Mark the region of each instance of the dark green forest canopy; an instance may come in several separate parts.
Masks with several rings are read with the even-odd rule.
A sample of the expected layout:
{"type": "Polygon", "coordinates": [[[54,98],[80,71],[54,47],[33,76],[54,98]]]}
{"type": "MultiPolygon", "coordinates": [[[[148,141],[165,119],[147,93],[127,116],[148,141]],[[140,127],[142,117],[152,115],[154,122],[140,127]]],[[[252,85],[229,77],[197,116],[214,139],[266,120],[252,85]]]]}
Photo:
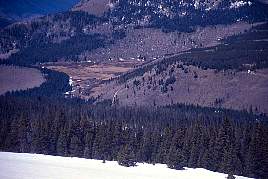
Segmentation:
{"type": "Polygon", "coordinates": [[[0,96],[0,150],[4,151],[19,152],[40,153],[52,155],[71,156],[107,160],[120,160],[121,164],[130,165],[124,159],[128,159],[127,152],[131,156],[130,160],[134,162],[165,163],[171,168],[181,168],[178,166],[201,167],[216,171],[227,173],[231,172],[236,174],[248,176],[267,176],[267,160],[268,129],[266,116],[257,116],[246,112],[228,111],[221,109],[204,108],[193,106],[180,105],[168,106],[163,108],[125,107],[111,106],[104,103],[93,105],[78,99],[50,98],[46,97],[12,96],[0,96]],[[177,153],[180,158],[174,160],[173,153],[177,153]]]}
{"type": "Polygon", "coordinates": [[[103,36],[97,34],[95,35],[84,35],[72,37],[72,38],[64,41],[59,44],[58,43],[54,43],[38,44],[38,42],[34,43],[31,46],[21,50],[17,53],[11,56],[11,58],[4,62],[3,63],[23,66],[28,65],[34,65],[40,63],[49,62],[53,62],[57,61],[62,58],[68,59],[75,60],[77,56],[78,55],[87,50],[92,50],[100,47],[104,47],[105,41],[103,36]]]}

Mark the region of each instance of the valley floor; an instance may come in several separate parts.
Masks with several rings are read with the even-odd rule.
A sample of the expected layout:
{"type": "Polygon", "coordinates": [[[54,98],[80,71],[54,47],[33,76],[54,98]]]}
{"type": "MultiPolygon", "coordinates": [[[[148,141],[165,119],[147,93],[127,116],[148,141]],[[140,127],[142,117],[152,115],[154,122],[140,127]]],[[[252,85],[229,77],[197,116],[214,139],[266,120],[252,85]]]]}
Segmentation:
{"type": "MultiPolygon", "coordinates": [[[[164,178],[173,179],[218,179],[224,179],[228,176],[225,174],[219,173],[200,168],[195,169],[187,168],[184,170],[175,170],[169,169],[163,164],[157,164],[155,165],[138,163],[136,167],[130,167],[130,168],[119,166],[116,161],[107,161],[106,163],[102,163],[102,161],[88,159],[64,157],[52,156],[37,154],[31,154],[0,152],[0,178],[5,179],[18,179],[16,178],[25,179],[56,179],[95,179],[138,179],[166,179],[164,178]]],[[[236,179],[248,179],[245,177],[236,177],[236,179]]]]}

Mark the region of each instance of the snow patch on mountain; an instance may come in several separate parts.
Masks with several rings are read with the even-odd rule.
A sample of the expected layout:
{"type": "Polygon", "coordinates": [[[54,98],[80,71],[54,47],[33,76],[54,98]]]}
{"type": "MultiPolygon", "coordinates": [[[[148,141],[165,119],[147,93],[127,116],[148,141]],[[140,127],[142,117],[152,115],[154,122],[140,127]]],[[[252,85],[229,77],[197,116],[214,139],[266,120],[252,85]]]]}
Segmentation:
{"type": "Polygon", "coordinates": [[[230,6],[231,9],[235,8],[239,8],[247,5],[250,6],[252,5],[252,2],[250,1],[244,2],[246,1],[235,1],[237,2],[232,2],[230,6]]]}

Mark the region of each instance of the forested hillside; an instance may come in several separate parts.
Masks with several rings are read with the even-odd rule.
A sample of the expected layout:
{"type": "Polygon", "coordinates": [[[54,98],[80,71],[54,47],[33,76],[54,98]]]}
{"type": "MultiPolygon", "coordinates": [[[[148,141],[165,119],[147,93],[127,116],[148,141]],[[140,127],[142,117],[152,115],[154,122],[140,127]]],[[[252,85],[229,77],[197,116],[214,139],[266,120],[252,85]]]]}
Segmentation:
{"type": "Polygon", "coordinates": [[[83,34],[83,29],[86,24],[92,30],[97,24],[103,23],[104,19],[100,18],[81,12],[67,12],[45,17],[28,22],[15,24],[10,27],[6,28],[1,31],[0,40],[1,53],[4,54],[16,49],[18,50],[18,54],[10,54],[10,59],[8,63],[20,65],[25,64],[35,64],[39,62],[45,62],[54,61],[62,59],[66,60],[71,59],[85,50],[89,50],[103,46],[104,40],[99,38],[102,37],[95,33],[83,34]],[[84,41],[84,43],[80,43],[80,41],[84,41]],[[32,56],[28,54],[31,52],[32,56]]]}
{"type": "MultiPolygon", "coordinates": [[[[144,75],[144,73],[155,69],[157,74],[160,74],[165,71],[169,65],[174,65],[179,62],[181,62],[187,66],[191,65],[199,67],[205,70],[207,69],[226,70],[232,69],[239,70],[258,69],[263,68],[267,68],[268,60],[268,43],[266,39],[268,38],[268,24],[264,23],[257,26],[242,34],[238,35],[231,36],[226,39],[221,39],[222,44],[213,47],[205,48],[200,48],[192,49],[188,51],[182,53],[176,54],[167,54],[163,60],[156,61],[143,66],[121,76],[117,79],[121,82],[125,82],[129,79],[144,75]],[[252,67],[248,67],[248,65],[252,67]]],[[[179,65],[178,68],[180,68],[183,66],[179,65]]]]}

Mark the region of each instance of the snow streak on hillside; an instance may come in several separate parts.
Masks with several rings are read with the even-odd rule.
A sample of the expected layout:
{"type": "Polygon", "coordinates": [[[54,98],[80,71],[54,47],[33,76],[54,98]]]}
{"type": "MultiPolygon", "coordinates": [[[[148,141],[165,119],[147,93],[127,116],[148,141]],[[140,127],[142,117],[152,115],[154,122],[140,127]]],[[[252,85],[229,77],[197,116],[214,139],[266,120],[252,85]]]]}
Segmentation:
{"type": "MultiPolygon", "coordinates": [[[[23,154],[0,152],[0,178],[3,179],[53,179],[116,179],[164,179],[202,179],[225,179],[227,175],[199,168],[195,169],[186,168],[186,170],[172,170],[167,168],[166,165],[160,164],[153,165],[149,164],[143,164],[139,163],[137,167],[133,167],[129,168],[120,166],[115,161],[111,162],[102,163],[102,161],[77,158],[72,158],[34,154],[23,154]]],[[[248,179],[245,177],[235,177],[238,179],[248,179]]]]}

